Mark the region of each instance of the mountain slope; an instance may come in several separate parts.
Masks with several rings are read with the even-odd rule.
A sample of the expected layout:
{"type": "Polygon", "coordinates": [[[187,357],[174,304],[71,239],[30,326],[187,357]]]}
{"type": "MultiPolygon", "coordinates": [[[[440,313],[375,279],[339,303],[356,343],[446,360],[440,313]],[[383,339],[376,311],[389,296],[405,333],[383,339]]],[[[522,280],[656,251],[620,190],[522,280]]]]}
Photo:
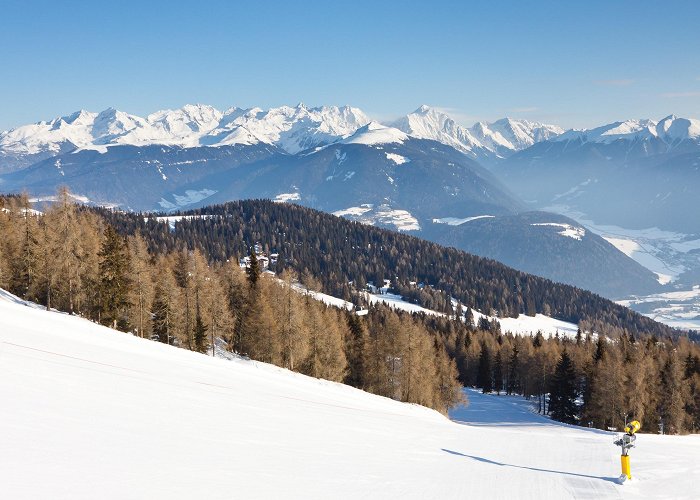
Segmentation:
{"type": "Polygon", "coordinates": [[[612,245],[599,236],[587,230],[575,221],[563,216],[540,212],[531,212],[522,214],[496,217],[483,217],[455,225],[437,224],[425,228],[424,237],[448,246],[453,246],[474,254],[495,259],[519,270],[590,290],[610,298],[618,298],[633,294],[652,293],[661,289],[655,274],[615,249],[612,245]]]}
{"type": "Polygon", "coordinates": [[[472,423],[457,424],[430,410],[363,393],[351,388],[291,373],[262,363],[212,358],[116,332],[72,316],[30,308],[0,290],[0,399],[0,416],[8,432],[0,454],[4,493],[12,498],[217,498],[240,497],[343,498],[463,498],[466,492],[477,497],[560,498],[647,498],[662,495],[691,499],[699,473],[688,466],[700,450],[696,437],[640,436],[632,458],[636,482],[620,487],[613,482],[620,469],[610,433],[558,425],[527,411],[519,398],[489,397],[471,391],[472,409],[456,411],[452,418],[472,423]]]}
{"type": "MultiPolygon", "coordinates": [[[[656,334],[660,336],[673,336],[674,332],[669,328],[590,292],[517,271],[497,262],[403,234],[345,220],[341,218],[297,205],[271,202],[267,200],[246,200],[208,207],[185,213],[189,215],[208,215],[204,218],[189,218],[176,223],[173,233],[167,224],[159,224],[156,217],[144,219],[142,215],[94,209],[123,234],[134,234],[138,231],[149,240],[151,249],[178,249],[192,241],[214,260],[224,261],[247,255],[252,241],[279,253],[279,270],[289,268],[300,274],[308,271],[320,281],[325,292],[338,297],[348,297],[350,284],[360,290],[370,281],[381,284],[385,278],[407,289],[419,283],[428,284],[448,297],[453,297],[472,309],[502,317],[541,313],[576,324],[584,319],[627,329],[637,335],[656,334]]],[[[447,307],[440,312],[453,312],[447,307]]]]}
{"type": "Polygon", "coordinates": [[[490,172],[458,152],[437,142],[412,138],[395,129],[371,123],[341,142],[300,155],[280,157],[272,164],[250,166],[256,171],[250,183],[242,183],[235,177],[227,182],[221,175],[217,181],[205,179],[202,184],[222,186],[220,192],[199,204],[221,203],[234,199],[259,198],[284,199],[285,195],[298,203],[329,212],[346,211],[365,205],[405,211],[420,224],[436,215],[456,213],[513,213],[523,206],[490,172]]]}
{"type": "Polygon", "coordinates": [[[4,190],[27,190],[35,196],[48,196],[55,193],[57,186],[66,185],[73,192],[96,202],[137,210],[158,210],[202,205],[244,198],[278,198],[296,200],[303,204],[332,212],[366,204],[407,211],[415,218],[426,218],[453,213],[481,213],[486,210],[497,214],[512,213],[523,206],[491,173],[456,150],[434,141],[415,139],[395,129],[372,123],[363,127],[342,141],[326,147],[320,146],[292,156],[267,143],[212,147],[146,146],[113,146],[102,152],[86,149],[49,158],[22,170],[2,176],[0,184],[4,190]]]}

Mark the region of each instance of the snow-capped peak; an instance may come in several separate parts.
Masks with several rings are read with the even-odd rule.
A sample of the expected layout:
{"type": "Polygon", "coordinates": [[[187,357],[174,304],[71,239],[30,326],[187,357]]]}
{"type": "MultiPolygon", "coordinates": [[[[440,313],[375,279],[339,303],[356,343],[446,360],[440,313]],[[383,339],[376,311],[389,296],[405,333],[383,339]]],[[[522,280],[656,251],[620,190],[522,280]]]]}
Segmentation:
{"type": "Polygon", "coordinates": [[[402,143],[408,139],[408,135],[402,131],[396,128],[386,126],[374,121],[360,128],[351,136],[341,141],[346,144],[356,144],[371,145],[395,143],[402,143]]]}
{"type": "Polygon", "coordinates": [[[406,115],[395,121],[392,126],[414,137],[434,140],[451,146],[465,153],[471,153],[476,149],[482,148],[480,143],[475,140],[468,129],[459,125],[446,114],[426,105],[422,105],[413,112],[406,115]]]}
{"type": "Polygon", "coordinates": [[[435,140],[453,147],[468,154],[481,153],[494,153],[499,155],[521,150],[537,142],[543,141],[562,133],[563,129],[555,126],[522,120],[515,120],[507,118],[492,123],[480,122],[469,128],[461,126],[445,113],[423,104],[418,109],[394,122],[393,126],[415,137],[435,140]]]}
{"type": "Polygon", "coordinates": [[[474,137],[486,148],[493,151],[498,151],[502,148],[513,151],[518,151],[531,146],[536,143],[544,141],[559,135],[565,131],[557,126],[524,120],[517,120],[510,118],[504,118],[491,123],[479,122],[470,129],[474,137]]]}

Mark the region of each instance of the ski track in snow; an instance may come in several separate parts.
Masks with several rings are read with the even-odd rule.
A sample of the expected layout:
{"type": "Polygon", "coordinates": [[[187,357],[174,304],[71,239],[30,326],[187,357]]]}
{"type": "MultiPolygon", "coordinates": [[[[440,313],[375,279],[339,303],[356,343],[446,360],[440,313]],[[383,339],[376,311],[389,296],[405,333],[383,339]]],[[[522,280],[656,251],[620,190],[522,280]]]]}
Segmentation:
{"type": "Polygon", "coordinates": [[[694,462],[700,454],[700,436],[670,436],[640,435],[632,454],[633,482],[616,485],[620,462],[612,433],[558,424],[531,412],[523,398],[489,395],[467,390],[472,405],[453,409],[450,421],[432,410],[379,397],[342,385],[300,375],[272,366],[239,358],[217,359],[117,332],[76,317],[25,306],[24,302],[3,291],[0,295],[0,415],[4,430],[0,461],[3,497],[15,499],[235,498],[407,498],[498,498],[553,499],[578,498],[694,498],[700,475],[694,462]]]}

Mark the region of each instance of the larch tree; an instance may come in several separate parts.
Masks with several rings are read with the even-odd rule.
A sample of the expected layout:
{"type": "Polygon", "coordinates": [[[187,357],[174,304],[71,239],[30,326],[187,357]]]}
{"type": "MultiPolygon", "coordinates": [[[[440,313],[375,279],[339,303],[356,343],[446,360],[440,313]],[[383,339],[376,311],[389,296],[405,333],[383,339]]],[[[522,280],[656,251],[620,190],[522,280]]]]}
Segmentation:
{"type": "Polygon", "coordinates": [[[130,316],[132,325],[134,326],[138,335],[143,338],[149,338],[151,333],[151,321],[148,320],[151,313],[149,306],[153,300],[153,279],[151,273],[152,266],[150,262],[151,258],[148,252],[147,245],[140,233],[137,234],[128,238],[128,247],[131,258],[130,273],[130,280],[132,285],[130,291],[130,316]]]}
{"type": "Polygon", "coordinates": [[[48,259],[45,265],[51,267],[51,271],[47,273],[47,278],[50,282],[50,286],[47,292],[48,300],[51,301],[53,293],[54,304],[59,308],[72,314],[76,313],[76,305],[78,292],[82,287],[80,269],[80,261],[83,254],[82,241],[75,204],[71,199],[68,189],[64,186],[59,188],[56,204],[47,210],[43,218],[47,234],[47,246],[46,253],[48,259]]]}
{"type": "Polygon", "coordinates": [[[671,352],[668,356],[663,366],[661,373],[661,382],[660,391],[659,412],[665,433],[684,433],[687,417],[684,406],[684,391],[686,387],[683,383],[683,369],[679,360],[675,352],[671,352]]]}

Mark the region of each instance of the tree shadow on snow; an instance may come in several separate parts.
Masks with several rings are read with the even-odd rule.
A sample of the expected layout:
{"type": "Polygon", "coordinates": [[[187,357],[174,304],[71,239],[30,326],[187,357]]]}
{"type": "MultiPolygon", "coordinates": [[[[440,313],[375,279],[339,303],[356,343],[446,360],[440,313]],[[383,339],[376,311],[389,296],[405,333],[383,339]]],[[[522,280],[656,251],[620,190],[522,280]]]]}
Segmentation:
{"type": "Polygon", "coordinates": [[[534,471],[543,472],[568,476],[580,477],[594,479],[598,479],[611,482],[618,484],[618,477],[604,477],[568,472],[530,467],[497,462],[486,458],[464,454],[456,451],[442,448],[441,450],[447,453],[454,455],[472,459],[481,462],[499,466],[526,469],[534,471]]]}

